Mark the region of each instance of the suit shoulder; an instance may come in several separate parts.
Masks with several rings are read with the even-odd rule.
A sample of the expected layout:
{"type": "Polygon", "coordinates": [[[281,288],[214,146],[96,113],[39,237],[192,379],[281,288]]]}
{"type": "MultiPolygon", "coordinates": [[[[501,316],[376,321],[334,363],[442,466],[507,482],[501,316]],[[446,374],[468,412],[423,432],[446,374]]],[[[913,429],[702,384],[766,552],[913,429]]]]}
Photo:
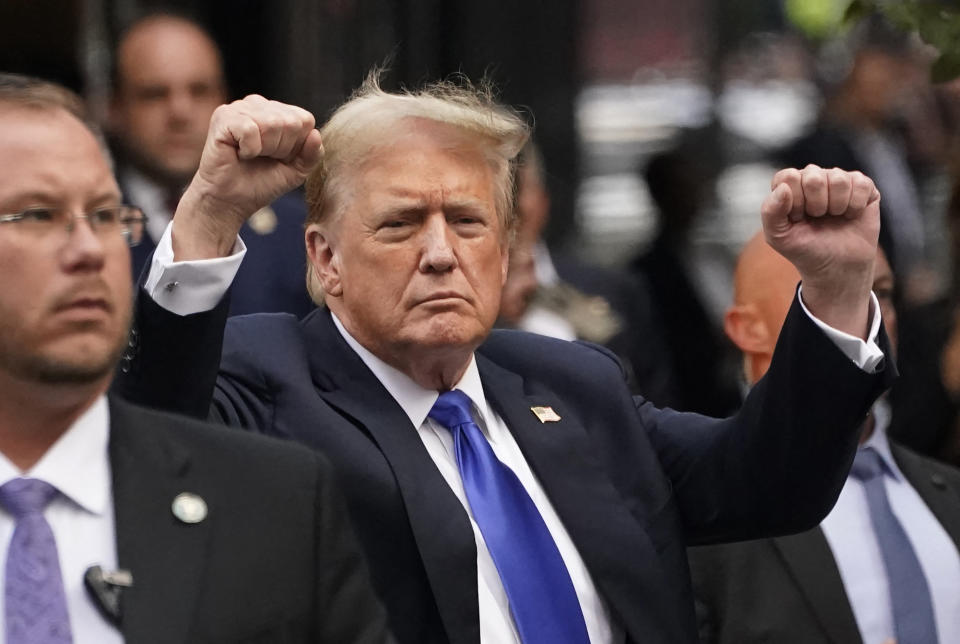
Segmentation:
{"type": "Polygon", "coordinates": [[[932,477],[939,477],[943,481],[960,491],[960,469],[954,466],[919,453],[897,441],[891,440],[891,449],[901,468],[924,471],[932,477]]]}
{"type": "Polygon", "coordinates": [[[256,313],[231,317],[226,323],[220,367],[221,372],[229,375],[248,377],[253,373],[268,372],[281,366],[288,370],[300,368],[306,369],[306,349],[301,331],[300,322],[295,315],[287,313],[256,313]]]}
{"type": "Polygon", "coordinates": [[[157,453],[164,453],[173,458],[186,454],[200,466],[215,469],[220,472],[242,474],[246,479],[258,472],[278,480],[289,480],[306,477],[304,483],[315,480],[318,469],[325,470],[330,467],[323,456],[300,444],[251,432],[240,432],[224,426],[166,412],[137,406],[111,397],[111,440],[122,444],[136,441],[157,453]],[[136,439],[131,439],[129,434],[136,432],[136,439]]]}
{"type": "Polygon", "coordinates": [[[551,374],[581,380],[588,374],[592,377],[608,377],[623,381],[625,373],[619,358],[605,347],[584,341],[568,341],[516,330],[498,329],[493,331],[477,352],[503,367],[520,374],[538,373],[551,374]]]}

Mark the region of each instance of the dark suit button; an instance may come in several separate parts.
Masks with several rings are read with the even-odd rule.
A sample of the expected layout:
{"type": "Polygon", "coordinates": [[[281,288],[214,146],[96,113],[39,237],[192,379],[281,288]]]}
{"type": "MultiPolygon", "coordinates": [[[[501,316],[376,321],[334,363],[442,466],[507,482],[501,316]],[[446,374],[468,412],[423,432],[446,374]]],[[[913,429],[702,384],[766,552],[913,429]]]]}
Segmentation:
{"type": "Polygon", "coordinates": [[[946,482],[944,478],[939,473],[935,473],[931,475],[931,483],[936,487],[940,489],[946,489],[946,482]]]}

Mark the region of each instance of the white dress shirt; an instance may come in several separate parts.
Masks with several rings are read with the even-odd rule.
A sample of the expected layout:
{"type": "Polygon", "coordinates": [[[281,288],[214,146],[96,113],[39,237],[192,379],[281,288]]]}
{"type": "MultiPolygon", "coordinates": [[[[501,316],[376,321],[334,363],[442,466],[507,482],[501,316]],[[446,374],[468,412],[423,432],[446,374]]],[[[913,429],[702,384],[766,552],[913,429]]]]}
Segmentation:
{"type": "Polygon", "coordinates": [[[151,239],[156,240],[160,238],[174,215],[169,206],[168,201],[169,190],[161,186],[136,169],[128,166],[122,169],[120,176],[127,203],[139,207],[147,215],[146,229],[151,239]]]}
{"type": "MultiPolygon", "coordinates": [[[[117,644],[123,642],[120,632],[102,616],[87,594],[83,580],[89,566],[100,565],[106,570],[115,570],[117,563],[111,469],[108,452],[109,428],[109,412],[106,398],[101,396],[54,444],[28,472],[23,473],[0,453],[0,484],[22,476],[43,480],[57,488],[60,493],[54,497],[44,512],[44,516],[50,525],[56,541],[73,639],[77,643],[117,644]]],[[[13,517],[4,509],[0,508],[0,541],[7,550],[15,525],[13,517]]],[[[0,591],[0,633],[4,632],[4,595],[0,591]]],[[[0,576],[5,576],[5,568],[0,568],[0,576]]]]}
{"type": "MultiPolygon", "coordinates": [[[[408,377],[376,357],[355,341],[334,316],[338,330],[404,410],[432,459],[470,517],[477,547],[478,592],[482,644],[520,644],[504,588],[468,504],[454,456],[452,439],[448,431],[426,418],[439,393],[421,388],[408,377]]],[[[507,427],[487,404],[474,358],[457,387],[470,397],[478,423],[498,458],[514,471],[540,512],[559,550],[573,582],[592,644],[618,644],[624,641],[623,628],[612,619],[608,607],[598,593],[581,557],[507,427]]],[[[242,252],[223,258],[193,262],[174,262],[169,227],[157,245],[145,289],[159,305],[181,315],[210,310],[227,290],[240,263],[242,252]],[[195,296],[190,293],[195,282],[202,292],[195,296]],[[194,307],[197,302],[207,303],[205,307],[194,307]]],[[[850,359],[867,371],[873,371],[884,357],[876,342],[880,322],[879,305],[871,294],[873,314],[868,342],[828,327],[804,310],[850,359]]]]}
{"type": "MultiPolygon", "coordinates": [[[[458,498],[469,516],[477,547],[477,572],[481,641],[485,644],[520,644],[504,587],[469,505],[457,465],[452,434],[427,416],[439,396],[437,391],[421,387],[406,375],[384,362],[360,345],[345,329],[334,314],[333,319],[339,332],[402,408],[411,421],[411,430],[415,429],[439,471],[458,498]]],[[[454,387],[467,395],[473,404],[473,416],[499,460],[515,473],[537,508],[557,546],[574,586],[581,607],[591,644],[618,644],[624,640],[623,630],[612,620],[607,606],[598,593],[585,564],[511,433],[502,420],[487,404],[475,359],[472,359],[461,380],[454,387]]]]}
{"type": "MultiPolygon", "coordinates": [[[[527,309],[517,324],[517,328],[525,331],[559,339],[570,340],[577,340],[575,328],[565,317],[534,302],[527,309]]],[[[553,286],[559,283],[560,279],[557,273],[548,249],[541,239],[535,243],[533,250],[534,270],[537,283],[541,286],[553,286]]]]}
{"type": "MultiPolygon", "coordinates": [[[[875,430],[863,447],[872,447],[879,453],[883,462],[883,480],[892,510],[900,521],[917,555],[931,591],[935,618],[941,644],[960,642],[960,556],[953,541],[913,487],[901,472],[892,456],[886,432],[890,417],[889,408],[883,400],[874,405],[875,430]]],[[[879,546],[872,526],[863,482],[850,475],[846,481],[836,504],[821,526],[834,556],[864,644],[880,644],[895,638],[889,594],[889,584],[879,546]]]]}

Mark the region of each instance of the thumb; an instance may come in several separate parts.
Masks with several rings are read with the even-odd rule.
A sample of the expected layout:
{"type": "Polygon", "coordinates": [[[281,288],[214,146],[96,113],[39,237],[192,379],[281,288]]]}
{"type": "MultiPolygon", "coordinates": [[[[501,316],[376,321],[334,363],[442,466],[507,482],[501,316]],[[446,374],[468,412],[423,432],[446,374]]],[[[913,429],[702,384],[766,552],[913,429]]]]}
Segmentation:
{"type": "Polygon", "coordinates": [[[323,155],[323,148],[321,136],[318,130],[313,129],[307,136],[299,150],[291,160],[290,165],[299,172],[305,176],[310,173],[313,169],[320,161],[323,155]]]}
{"type": "Polygon", "coordinates": [[[778,235],[784,233],[790,228],[791,222],[789,218],[793,204],[793,198],[789,186],[785,183],[780,183],[765,199],[761,208],[763,226],[768,235],[778,235]]]}

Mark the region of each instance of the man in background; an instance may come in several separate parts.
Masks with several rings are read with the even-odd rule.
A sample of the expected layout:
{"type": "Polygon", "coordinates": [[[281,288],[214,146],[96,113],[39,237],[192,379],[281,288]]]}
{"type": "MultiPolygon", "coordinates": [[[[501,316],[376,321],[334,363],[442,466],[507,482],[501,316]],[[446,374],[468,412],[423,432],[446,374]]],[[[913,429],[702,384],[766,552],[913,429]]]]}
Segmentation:
{"type": "Polygon", "coordinates": [[[660,321],[645,282],[621,272],[584,263],[570,256],[552,253],[541,236],[550,218],[551,203],[542,156],[532,140],[523,149],[517,175],[517,207],[518,227],[510,263],[510,269],[501,300],[500,323],[534,333],[567,340],[583,340],[604,345],[618,355],[628,374],[632,389],[659,406],[677,407],[680,400],[660,321]]]}
{"type": "MultiPolygon", "coordinates": [[[[168,14],[150,14],[133,23],[121,36],[116,49],[114,83],[108,126],[121,162],[117,172],[126,200],[142,208],[148,218],[144,242],[132,251],[134,280],[139,276],[173,213],[182,193],[198,167],[213,109],[225,102],[228,95],[220,51],[208,33],[187,18],[168,14]]],[[[231,314],[283,311],[302,316],[313,308],[303,283],[305,256],[302,229],[306,211],[301,194],[292,191],[255,213],[240,232],[249,252],[232,291],[231,314]]]]}
{"type": "MultiPolygon", "coordinates": [[[[772,641],[784,644],[881,644],[895,640],[902,644],[960,642],[960,472],[921,456],[889,440],[890,406],[881,398],[863,425],[857,459],[835,507],[819,527],[793,536],[689,549],[703,643],[747,644],[772,641]]],[[[752,385],[766,372],[800,276],[792,265],[771,249],[758,233],[742,251],[735,273],[735,302],[725,316],[725,332],[743,352],[744,373],[752,385]]],[[[873,285],[892,344],[896,342],[896,316],[893,306],[894,279],[883,251],[879,250],[873,285]]]]}
{"type": "MultiPolygon", "coordinates": [[[[159,644],[195,642],[385,642],[384,614],[370,587],[367,571],[333,486],[330,465],[309,451],[287,443],[220,431],[198,422],[141,409],[105,395],[121,352],[127,348],[132,299],[128,248],[142,238],[143,222],[140,211],[124,205],[97,133],[86,120],[79,98],[59,86],[20,76],[0,73],[0,319],[0,550],[6,563],[0,570],[0,628],[8,644],[77,642],[159,644]]],[[[277,131],[267,125],[264,137],[277,131]]]]}

